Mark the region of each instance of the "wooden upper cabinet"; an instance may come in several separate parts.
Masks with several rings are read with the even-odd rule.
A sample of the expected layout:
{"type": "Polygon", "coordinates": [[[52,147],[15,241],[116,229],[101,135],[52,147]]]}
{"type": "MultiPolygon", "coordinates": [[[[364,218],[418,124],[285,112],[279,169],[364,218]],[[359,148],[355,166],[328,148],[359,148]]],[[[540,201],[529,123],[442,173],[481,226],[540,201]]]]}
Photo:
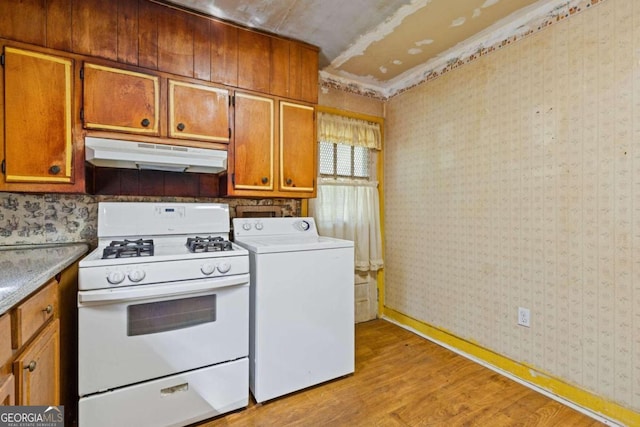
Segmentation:
{"type": "Polygon", "coordinates": [[[282,192],[315,193],[316,161],[315,124],[315,113],[314,108],[310,106],[280,101],[280,116],[279,175],[280,179],[279,187],[282,192]]]}
{"type": "Polygon", "coordinates": [[[318,60],[318,50],[312,47],[306,46],[299,43],[292,42],[290,45],[290,62],[289,66],[290,74],[289,78],[290,84],[290,88],[289,97],[311,103],[317,103],[318,93],[318,73],[319,69],[318,60]]]}
{"type": "Polygon", "coordinates": [[[168,132],[170,137],[174,138],[203,140],[208,141],[228,143],[230,135],[229,120],[229,91],[226,89],[178,81],[169,79],[169,123],[168,132]]]}
{"type": "Polygon", "coordinates": [[[270,83],[270,94],[283,97],[290,97],[290,48],[291,42],[288,40],[275,38],[271,38],[271,63],[270,70],[271,74],[270,83]]]}
{"type": "Polygon", "coordinates": [[[108,0],[81,0],[83,1],[72,1],[72,43],[74,52],[81,54],[113,60],[118,60],[118,1],[108,0]]]}
{"type": "Polygon", "coordinates": [[[239,30],[237,27],[217,21],[211,21],[210,30],[211,64],[211,81],[231,86],[238,86],[238,36],[239,30]]]}
{"type": "Polygon", "coordinates": [[[318,51],[314,48],[302,44],[298,42],[276,38],[271,38],[271,65],[270,94],[313,103],[317,103],[318,65],[318,51]]]}
{"type": "Polygon", "coordinates": [[[235,133],[232,159],[233,163],[230,167],[233,179],[228,184],[228,192],[233,195],[238,190],[263,191],[273,191],[274,184],[274,100],[270,98],[237,92],[235,96],[235,133]]]}
{"type": "Polygon", "coordinates": [[[167,72],[184,76],[193,77],[194,73],[194,40],[193,23],[196,17],[188,13],[174,10],[169,8],[164,7],[159,9],[158,22],[158,69],[167,72]]]}
{"type": "Polygon", "coordinates": [[[85,62],[83,74],[83,116],[85,128],[137,133],[155,136],[159,134],[159,116],[160,112],[159,97],[159,80],[157,76],[131,71],[102,66],[85,62]]]}
{"type": "Polygon", "coordinates": [[[242,88],[268,94],[270,86],[271,37],[263,34],[243,29],[239,29],[238,36],[238,86],[242,88]]]}
{"type": "Polygon", "coordinates": [[[31,51],[9,47],[5,47],[4,88],[4,182],[9,183],[72,183],[72,167],[73,141],[72,137],[73,63],[71,59],[39,52],[31,51]]]}
{"type": "Polygon", "coordinates": [[[236,92],[235,99],[235,135],[229,147],[229,156],[230,162],[225,186],[222,190],[227,195],[258,197],[285,197],[306,198],[315,197],[316,191],[315,181],[316,175],[315,113],[314,106],[289,102],[251,94],[236,92]],[[279,109],[274,111],[275,102],[279,102],[279,109]],[[278,136],[278,144],[274,144],[274,135],[278,136]]]}

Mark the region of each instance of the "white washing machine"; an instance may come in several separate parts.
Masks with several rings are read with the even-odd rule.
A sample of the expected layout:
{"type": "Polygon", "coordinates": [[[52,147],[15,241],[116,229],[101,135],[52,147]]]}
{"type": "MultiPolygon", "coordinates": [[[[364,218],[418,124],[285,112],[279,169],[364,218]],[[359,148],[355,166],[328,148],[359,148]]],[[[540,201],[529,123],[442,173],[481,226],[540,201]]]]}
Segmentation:
{"type": "Polygon", "coordinates": [[[318,235],[314,218],[300,218],[237,218],[233,219],[235,243],[249,250],[250,262],[250,389],[257,402],[262,402],[333,379],[353,373],[355,364],[354,319],[354,242],[318,235]]]}

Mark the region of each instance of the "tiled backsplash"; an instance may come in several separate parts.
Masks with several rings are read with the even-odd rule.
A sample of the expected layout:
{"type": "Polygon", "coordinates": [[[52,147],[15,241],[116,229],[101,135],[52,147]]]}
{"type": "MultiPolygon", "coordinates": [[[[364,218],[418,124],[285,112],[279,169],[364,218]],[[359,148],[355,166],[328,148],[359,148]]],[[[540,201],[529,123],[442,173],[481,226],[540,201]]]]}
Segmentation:
{"type": "Polygon", "coordinates": [[[276,205],[282,207],[284,216],[300,216],[300,201],[293,199],[263,199],[259,200],[243,199],[211,199],[103,196],[60,194],[38,194],[0,193],[0,245],[36,244],[76,242],[86,242],[92,245],[96,245],[97,203],[101,201],[111,201],[180,202],[213,202],[229,204],[231,217],[235,217],[235,207],[239,205],[276,205]]]}

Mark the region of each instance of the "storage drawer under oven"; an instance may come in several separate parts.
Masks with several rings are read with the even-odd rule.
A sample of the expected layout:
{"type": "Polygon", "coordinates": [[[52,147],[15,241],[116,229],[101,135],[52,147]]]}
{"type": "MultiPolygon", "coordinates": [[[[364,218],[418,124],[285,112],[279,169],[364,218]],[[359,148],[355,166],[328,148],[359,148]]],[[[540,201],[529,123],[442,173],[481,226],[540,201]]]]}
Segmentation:
{"type": "Polygon", "coordinates": [[[165,376],[248,356],[249,274],[223,279],[207,279],[176,283],[80,292],[78,296],[79,394],[83,396],[165,376]]]}
{"type": "Polygon", "coordinates": [[[248,362],[246,357],[238,360],[119,389],[115,391],[95,395],[79,399],[79,426],[103,427],[122,426],[154,427],[184,425],[216,416],[248,405],[248,362]]]}

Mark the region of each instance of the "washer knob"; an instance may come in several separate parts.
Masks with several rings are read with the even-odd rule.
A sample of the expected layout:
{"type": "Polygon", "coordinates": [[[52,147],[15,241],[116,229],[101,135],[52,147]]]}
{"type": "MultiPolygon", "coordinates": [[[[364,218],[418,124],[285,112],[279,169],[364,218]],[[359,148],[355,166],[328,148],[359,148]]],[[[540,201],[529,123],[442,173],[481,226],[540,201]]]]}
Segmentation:
{"type": "Polygon", "coordinates": [[[120,271],[111,271],[107,276],[107,281],[111,284],[118,284],[124,281],[125,277],[124,273],[120,271]]]}
{"type": "Polygon", "coordinates": [[[208,276],[214,273],[215,269],[216,268],[214,264],[208,263],[201,265],[201,271],[203,274],[208,276]]]}
{"type": "Polygon", "coordinates": [[[249,231],[251,228],[251,224],[247,222],[245,222],[242,226],[243,229],[247,231],[249,231]]]}
{"type": "Polygon", "coordinates": [[[255,226],[254,226],[256,230],[262,230],[263,228],[263,224],[260,222],[256,222],[255,226]]]}
{"type": "Polygon", "coordinates": [[[230,271],[231,267],[231,264],[227,262],[221,262],[217,267],[217,268],[220,273],[224,274],[230,271]]]}
{"type": "Polygon", "coordinates": [[[145,278],[146,274],[143,270],[134,270],[130,272],[129,271],[128,278],[133,282],[139,282],[145,278]]]}

